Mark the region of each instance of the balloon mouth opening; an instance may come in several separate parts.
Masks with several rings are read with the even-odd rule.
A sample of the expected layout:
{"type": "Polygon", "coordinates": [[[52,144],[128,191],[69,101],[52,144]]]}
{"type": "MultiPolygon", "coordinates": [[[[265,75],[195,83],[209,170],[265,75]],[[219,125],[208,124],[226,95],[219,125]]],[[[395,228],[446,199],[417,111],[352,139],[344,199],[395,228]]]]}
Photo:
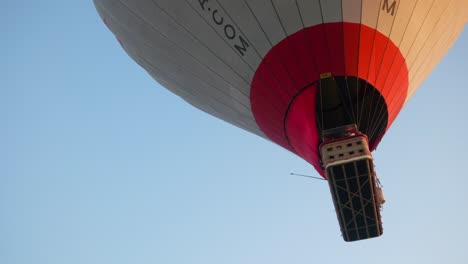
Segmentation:
{"type": "Polygon", "coordinates": [[[369,141],[371,150],[375,149],[376,146],[386,129],[388,122],[388,108],[384,98],[377,88],[368,82],[358,77],[346,76],[325,76],[319,81],[316,93],[316,124],[321,138],[334,129],[347,127],[355,127],[357,131],[366,135],[369,141]]]}

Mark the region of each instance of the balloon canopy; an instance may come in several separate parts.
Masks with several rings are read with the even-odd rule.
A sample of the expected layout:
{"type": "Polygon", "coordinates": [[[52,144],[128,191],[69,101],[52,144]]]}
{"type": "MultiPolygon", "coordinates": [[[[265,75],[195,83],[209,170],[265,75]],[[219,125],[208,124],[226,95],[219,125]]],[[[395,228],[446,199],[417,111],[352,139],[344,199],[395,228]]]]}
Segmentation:
{"type": "Polygon", "coordinates": [[[162,85],[197,108],[239,127],[272,141],[298,155],[314,166],[319,173],[327,178],[344,241],[353,241],[381,236],[383,232],[380,210],[385,199],[376,176],[371,151],[374,150],[405,104],[454,42],[465,26],[468,16],[468,0],[439,1],[394,0],[186,0],[93,0],[105,23],[115,35],[126,52],[162,85]]]}
{"type": "Polygon", "coordinates": [[[468,0],[441,1],[391,0],[248,0],[241,1],[221,0],[94,0],[97,10],[108,27],[116,36],[127,53],[162,85],[195,107],[234,125],[270,140],[307,160],[323,175],[323,165],[320,160],[319,146],[324,130],[353,123],[368,138],[370,151],[375,148],[402,108],[454,42],[463,29],[468,17],[468,0]]]}

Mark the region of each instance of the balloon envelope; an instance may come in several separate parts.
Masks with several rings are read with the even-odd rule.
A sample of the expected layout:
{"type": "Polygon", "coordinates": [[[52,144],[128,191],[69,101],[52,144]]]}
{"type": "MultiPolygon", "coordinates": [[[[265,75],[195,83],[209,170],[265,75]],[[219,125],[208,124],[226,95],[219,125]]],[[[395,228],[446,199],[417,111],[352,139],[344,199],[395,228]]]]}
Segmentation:
{"type": "Polygon", "coordinates": [[[402,108],[454,42],[463,29],[468,17],[468,1],[462,0],[443,1],[387,0],[271,0],[248,0],[242,1],[220,0],[189,0],[185,1],[167,0],[94,0],[97,10],[106,24],[116,36],[126,52],[162,85],[195,107],[234,125],[270,140],[302,157],[322,173],[318,148],[321,133],[328,128],[353,123],[369,138],[371,150],[375,148],[402,108]]]}

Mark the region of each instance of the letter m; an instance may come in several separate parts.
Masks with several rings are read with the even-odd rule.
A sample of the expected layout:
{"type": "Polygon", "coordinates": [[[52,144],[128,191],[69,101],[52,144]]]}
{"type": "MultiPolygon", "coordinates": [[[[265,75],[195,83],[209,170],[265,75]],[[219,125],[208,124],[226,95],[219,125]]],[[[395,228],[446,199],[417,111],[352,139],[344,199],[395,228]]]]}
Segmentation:
{"type": "Polygon", "coordinates": [[[390,16],[394,16],[395,12],[395,10],[397,2],[396,0],[392,2],[392,4],[390,5],[388,0],[384,0],[383,3],[382,10],[384,10],[388,13],[392,15],[390,16]]]}
{"type": "Polygon", "coordinates": [[[250,47],[250,46],[246,40],[240,34],[239,39],[241,45],[236,44],[234,46],[241,55],[244,56],[245,52],[247,52],[247,48],[250,47]]]}

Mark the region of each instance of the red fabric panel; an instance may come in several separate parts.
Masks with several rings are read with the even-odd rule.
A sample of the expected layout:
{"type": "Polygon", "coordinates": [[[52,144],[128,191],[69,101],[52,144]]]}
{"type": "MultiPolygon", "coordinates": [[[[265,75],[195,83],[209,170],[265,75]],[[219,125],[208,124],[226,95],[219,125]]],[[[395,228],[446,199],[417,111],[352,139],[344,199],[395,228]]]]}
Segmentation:
{"type": "Polygon", "coordinates": [[[345,63],[346,75],[351,76],[357,76],[358,74],[359,47],[360,37],[360,27],[356,26],[356,24],[344,23],[344,43],[345,59],[345,63]]]}
{"type": "Polygon", "coordinates": [[[404,67],[402,67],[397,77],[394,81],[393,85],[394,85],[388,95],[391,100],[387,104],[389,115],[389,121],[387,125],[387,129],[389,128],[402,108],[406,99],[407,95],[407,89],[409,82],[408,71],[406,67],[406,63],[404,63],[404,67]],[[403,96],[401,89],[405,87],[405,96],[403,96]]]}
{"type": "Polygon", "coordinates": [[[397,47],[391,42],[390,42],[385,53],[386,53],[382,62],[380,70],[376,80],[375,87],[381,87],[383,92],[384,90],[385,92],[385,83],[386,81],[389,77],[391,71],[393,70],[394,71],[398,69],[393,68],[392,65],[394,61],[394,59],[399,51],[397,47]]]}
{"type": "Polygon", "coordinates": [[[362,79],[367,80],[369,72],[369,68],[371,64],[372,46],[373,46],[374,34],[375,30],[368,27],[364,25],[360,25],[360,38],[358,56],[359,56],[358,69],[358,76],[362,79]]]}
{"type": "Polygon", "coordinates": [[[306,85],[306,73],[302,67],[301,67],[304,61],[300,60],[300,55],[297,50],[295,50],[296,45],[295,44],[295,38],[288,38],[283,41],[277,44],[278,52],[276,53],[282,67],[286,69],[290,78],[290,82],[289,85],[293,85],[291,86],[295,87],[290,90],[295,93],[296,93],[298,89],[306,85]]]}
{"type": "Polygon", "coordinates": [[[406,101],[408,86],[408,71],[407,66],[405,60],[399,51],[394,59],[393,65],[390,67],[389,72],[387,79],[383,88],[378,87],[385,99],[387,104],[388,114],[389,114],[387,128],[392,124],[404,103],[405,99],[406,101]]]}
{"type": "Polygon", "coordinates": [[[319,75],[318,64],[316,56],[312,45],[314,38],[307,34],[308,30],[303,30],[295,34],[290,37],[293,44],[294,48],[297,52],[300,62],[300,66],[304,73],[305,77],[305,81],[301,88],[315,81],[319,75]]]}
{"type": "MultiPolygon", "coordinates": [[[[320,24],[322,25],[313,26],[305,29],[310,40],[311,47],[313,54],[314,60],[317,64],[318,74],[331,71],[330,59],[328,55],[328,45],[324,30],[325,30],[324,24],[320,24]]],[[[320,76],[315,76],[316,81],[320,76]]]]}
{"type": "Polygon", "coordinates": [[[370,67],[371,73],[368,78],[367,80],[374,85],[376,84],[376,80],[377,76],[381,73],[382,69],[382,62],[385,56],[387,56],[386,51],[388,47],[388,42],[391,42],[388,37],[387,37],[383,35],[378,32],[377,31],[374,38],[374,42],[372,54],[372,60],[374,64],[370,67]]]}
{"type": "Polygon", "coordinates": [[[318,150],[319,138],[318,130],[316,126],[315,109],[315,101],[317,89],[317,85],[315,84],[310,87],[300,94],[291,105],[287,118],[285,123],[290,145],[293,146],[295,153],[311,163],[320,174],[324,175],[320,166],[320,159],[318,150]]]}
{"type": "MultiPolygon", "coordinates": [[[[345,67],[344,42],[343,23],[328,23],[324,25],[325,34],[327,38],[327,43],[329,55],[330,64],[331,68],[330,69],[334,76],[340,76],[345,75],[345,67]]],[[[322,52],[326,54],[326,49],[322,52]]]]}

